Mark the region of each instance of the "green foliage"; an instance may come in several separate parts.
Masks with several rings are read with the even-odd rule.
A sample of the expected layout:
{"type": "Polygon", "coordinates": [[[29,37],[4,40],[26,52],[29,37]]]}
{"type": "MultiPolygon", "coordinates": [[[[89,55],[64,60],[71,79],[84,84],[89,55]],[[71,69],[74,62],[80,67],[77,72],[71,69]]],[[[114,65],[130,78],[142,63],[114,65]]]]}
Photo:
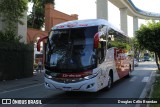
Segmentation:
{"type": "MultiPolygon", "coordinates": [[[[158,76],[157,76],[154,84],[152,93],[151,94],[151,98],[160,98],[160,90],[159,92],[160,88],[160,77],[158,76]]],[[[150,106],[148,107],[159,107],[159,104],[150,104],[150,106]]]]}
{"type": "Polygon", "coordinates": [[[160,88],[160,77],[158,77],[160,76],[156,77],[156,80],[154,86],[154,90],[152,94],[152,98],[160,98],[160,90],[159,92],[160,88]]]}
{"type": "Polygon", "coordinates": [[[54,4],[54,0],[27,0],[30,2],[35,3],[35,5],[36,5],[40,3],[43,5],[49,3],[50,3],[54,4]]]}
{"type": "Polygon", "coordinates": [[[160,74],[160,70],[157,70],[156,73],[159,74],[160,74]]]}
{"type": "Polygon", "coordinates": [[[37,6],[35,13],[32,12],[31,14],[27,16],[27,26],[30,28],[41,29],[43,27],[44,23],[44,9],[43,8],[39,6],[38,8],[37,6]]]}
{"type": "Polygon", "coordinates": [[[27,2],[29,1],[25,0],[1,0],[0,3],[0,15],[3,19],[4,23],[5,21],[6,29],[9,30],[13,30],[11,31],[15,30],[15,25],[18,21],[21,25],[22,24],[24,23],[19,19],[22,18],[23,18],[23,13],[26,9],[27,11],[27,2]]]}
{"type": "Polygon", "coordinates": [[[28,1],[33,3],[32,11],[31,14],[27,16],[27,23],[28,27],[37,29],[41,29],[44,25],[44,18],[45,14],[44,16],[45,11],[44,13],[45,4],[50,3],[54,4],[54,0],[30,0],[28,1]]]}
{"type": "Polygon", "coordinates": [[[110,41],[111,47],[116,47],[122,49],[128,50],[128,52],[131,48],[131,45],[128,43],[119,42],[115,41],[111,41],[111,43],[110,41]]]}
{"type": "Polygon", "coordinates": [[[6,30],[5,32],[1,31],[0,32],[0,42],[6,42],[11,43],[9,42],[14,42],[18,43],[21,38],[21,36],[17,36],[14,31],[12,31],[6,30]]]}
{"type": "Polygon", "coordinates": [[[38,64],[36,63],[34,63],[34,68],[35,70],[38,66],[38,64]]]}
{"type": "Polygon", "coordinates": [[[133,47],[134,53],[134,57],[137,59],[141,58],[140,57],[140,53],[143,53],[144,49],[145,48],[141,46],[138,41],[136,37],[133,37],[131,40],[133,47]]]}
{"type": "Polygon", "coordinates": [[[49,3],[54,4],[54,0],[43,0],[43,4],[45,4],[49,3]]]}
{"type": "Polygon", "coordinates": [[[136,50],[143,49],[139,43],[137,39],[138,38],[133,37],[131,40],[131,41],[134,46],[135,51],[136,50]]]}
{"type": "Polygon", "coordinates": [[[155,53],[156,61],[157,66],[160,71],[160,66],[158,62],[158,58],[160,61],[160,22],[157,23],[153,21],[152,22],[148,22],[148,24],[146,25],[142,25],[138,31],[136,31],[136,37],[139,44],[146,49],[150,51],[155,53]]]}
{"type": "MultiPolygon", "coordinates": [[[[155,83],[154,81],[153,87],[151,93],[151,97],[149,98],[160,98],[160,90],[159,92],[160,88],[160,76],[156,76],[155,79],[155,83]]],[[[150,104],[149,107],[159,107],[159,104],[150,104]]],[[[158,73],[156,74],[160,74],[160,71],[159,70],[155,71],[158,73]]]]}
{"type": "Polygon", "coordinates": [[[156,23],[154,22],[150,22],[146,25],[142,25],[138,31],[136,33],[136,37],[140,45],[150,51],[156,52],[160,52],[160,22],[156,23]]]}
{"type": "Polygon", "coordinates": [[[1,20],[0,21],[3,21],[5,24],[5,26],[3,26],[3,31],[0,31],[0,42],[20,42],[18,41],[22,38],[20,36],[16,35],[17,23],[23,24],[23,22],[19,19],[23,18],[24,15],[23,14],[26,9],[27,11],[27,4],[28,0],[0,0],[0,17],[3,19],[1,20]]]}

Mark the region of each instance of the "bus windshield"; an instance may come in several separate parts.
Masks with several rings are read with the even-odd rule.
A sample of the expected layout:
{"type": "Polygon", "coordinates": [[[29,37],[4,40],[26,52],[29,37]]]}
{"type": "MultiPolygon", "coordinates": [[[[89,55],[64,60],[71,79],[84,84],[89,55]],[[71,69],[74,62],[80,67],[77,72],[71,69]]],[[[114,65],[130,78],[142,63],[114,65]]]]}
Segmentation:
{"type": "Polygon", "coordinates": [[[93,49],[94,39],[94,35],[98,32],[98,28],[97,26],[93,26],[91,27],[76,28],[64,29],[56,29],[50,32],[49,38],[47,43],[46,56],[46,66],[49,66],[49,68],[54,68],[56,69],[55,72],[79,72],[83,70],[86,70],[91,69],[95,66],[96,62],[94,48],[93,49]]]}

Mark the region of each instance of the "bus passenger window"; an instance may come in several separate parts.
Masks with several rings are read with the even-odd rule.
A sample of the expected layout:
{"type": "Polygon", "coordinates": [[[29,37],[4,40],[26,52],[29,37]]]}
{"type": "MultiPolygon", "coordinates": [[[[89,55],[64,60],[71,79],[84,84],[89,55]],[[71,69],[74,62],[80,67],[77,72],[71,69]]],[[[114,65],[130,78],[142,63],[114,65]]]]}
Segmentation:
{"type": "Polygon", "coordinates": [[[99,49],[98,47],[97,52],[98,57],[97,60],[99,61],[97,61],[99,64],[103,62],[105,60],[106,52],[106,41],[105,40],[101,40],[100,42],[99,40],[99,49]]]}
{"type": "Polygon", "coordinates": [[[111,44],[111,37],[108,37],[107,48],[108,49],[112,47],[111,44]]]}

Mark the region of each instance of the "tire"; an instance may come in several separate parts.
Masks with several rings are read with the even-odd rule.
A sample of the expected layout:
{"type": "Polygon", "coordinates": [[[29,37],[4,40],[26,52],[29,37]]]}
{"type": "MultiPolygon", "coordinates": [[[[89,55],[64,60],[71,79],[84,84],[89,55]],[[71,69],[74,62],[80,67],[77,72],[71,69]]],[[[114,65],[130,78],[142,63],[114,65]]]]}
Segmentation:
{"type": "Polygon", "coordinates": [[[125,77],[130,78],[131,75],[131,71],[129,71],[128,75],[125,77]]]}
{"type": "Polygon", "coordinates": [[[127,78],[131,77],[131,65],[130,67],[130,71],[129,69],[128,75],[126,75],[127,78]]]}
{"type": "Polygon", "coordinates": [[[108,84],[107,88],[110,89],[112,87],[113,79],[111,75],[109,75],[108,78],[108,84]]]}

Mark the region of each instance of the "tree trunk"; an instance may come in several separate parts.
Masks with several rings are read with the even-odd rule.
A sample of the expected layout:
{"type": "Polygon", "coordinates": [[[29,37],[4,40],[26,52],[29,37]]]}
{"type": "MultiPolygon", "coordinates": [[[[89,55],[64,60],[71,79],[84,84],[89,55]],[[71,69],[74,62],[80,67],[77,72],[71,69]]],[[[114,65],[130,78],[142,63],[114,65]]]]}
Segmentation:
{"type": "Polygon", "coordinates": [[[156,51],[155,53],[155,58],[158,69],[159,71],[160,69],[159,61],[160,57],[160,52],[159,55],[156,51]]]}
{"type": "Polygon", "coordinates": [[[138,48],[138,63],[140,60],[140,50],[138,48]]]}

